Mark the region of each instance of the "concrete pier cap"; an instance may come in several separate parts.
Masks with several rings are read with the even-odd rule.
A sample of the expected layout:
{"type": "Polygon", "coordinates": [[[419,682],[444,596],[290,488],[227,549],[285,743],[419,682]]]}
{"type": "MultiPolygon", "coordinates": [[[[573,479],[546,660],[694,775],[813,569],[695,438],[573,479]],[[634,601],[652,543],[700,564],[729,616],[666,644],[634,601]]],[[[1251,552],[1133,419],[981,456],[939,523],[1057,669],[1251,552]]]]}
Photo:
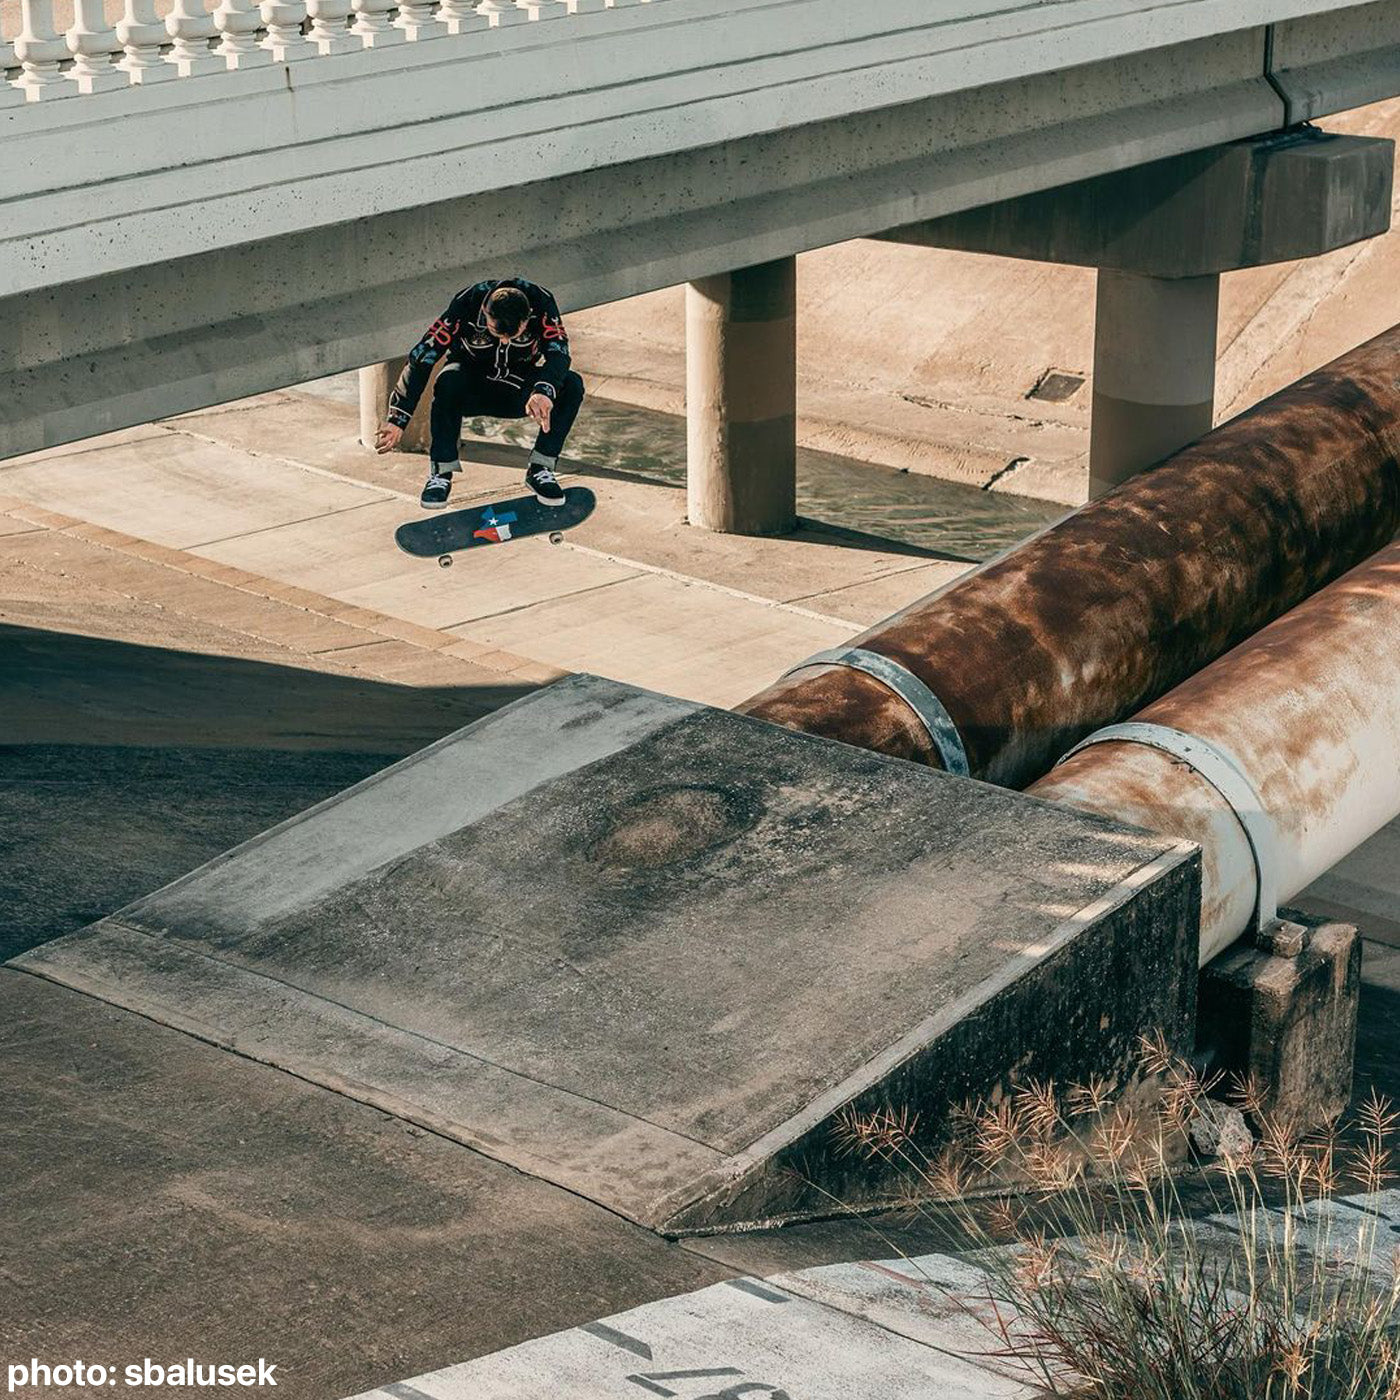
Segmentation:
{"type": "Polygon", "coordinates": [[[1390,222],[1395,143],[1386,139],[1331,133],[1304,124],[900,228],[882,235],[886,240],[1098,268],[1090,455],[1090,498],[1097,497],[1210,430],[1213,422],[1220,275],[1232,271],[1315,256],[1385,232],[1390,222]]]}
{"type": "Polygon", "coordinates": [[[1162,279],[1194,278],[1318,255],[1382,233],[1389,229],[1395,143],[1388,139],[1333,133],[1303,124],[1283,131],[1203,149],[889,231],[880,237],[892,241],[1103,269],[1162,279]]]}
{"type": "Polygon", "coordinates": [[[718,710],[579,674],[481,720],[88,928],[23,955],[14,965],[385,1110],[670,1234],[731,1229],[888,1203],[905,1189],[897,1169],[842,1149],[840,1114],[888,1109],[916,1116],[922,1146],[935,1150],[957,1105],[995,1095],[1032,1076],[1068,1084],[1101,1074],[1124,1086],[1136,1075],[1138,1034],[1159,1029],[1182,1052],[1192,1046],[1201,871],[1196,847],[1012,792],[718,710]]]}

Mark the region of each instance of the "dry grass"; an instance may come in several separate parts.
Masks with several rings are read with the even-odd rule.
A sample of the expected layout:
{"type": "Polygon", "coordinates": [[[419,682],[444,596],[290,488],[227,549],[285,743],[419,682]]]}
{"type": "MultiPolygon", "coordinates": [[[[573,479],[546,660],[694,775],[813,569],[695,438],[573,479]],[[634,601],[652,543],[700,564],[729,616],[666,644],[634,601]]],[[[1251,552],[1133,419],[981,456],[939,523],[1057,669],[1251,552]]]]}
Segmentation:
{"type": "Polygon", "coordinates": [[[1162,1086],[1156,1102],[1135,1109],[1116,1102],[1103,1081],[1067,1087],[1029,1081],[996,1103],[966,1107],[956,1115],[956,1139],[934,1158],[919,1149],[916,1118],[899,1109],[845,1117],[840,1128],[845,1148],[894,1163],[908,1173],[909,1197],[943,1202],[971,1239],[988,1277],[988,1296],[968,1308],[992,1333],[988,1354],[1017,1363],[1050,1394],[1093,1400],[1400,1400],[1400,1287],[1388,1224],[1373,1213],[1334,1203],[1342,1191],[1378,1192],[1390,1183],[1391,1151],[1400,1115],[1374,1096],[1354,1112],[1345,1146],[1336,1124],[1306,1137],[1264,1114],[1259,1085],[1203,1080],[1156,1038],[1142,1042],[1141,1072],[1162,1086]],[[1211,1207],[1238,1228],[1192,1228],[1170,1166],[1181,1158],[1188,1126],[1208,1094],[1225,1092],[1255,1120],[1258,1141],[1248,1153],[1222,1161],[1206,1176],[1211,1207]],[[1011,1179],[1021,1186],[990,1201],[969,1199],[969,1192],[1011,1179]],[[1057,1238],[1033,1222],[1049,1217],[1060,1222],[1057,1238]]]}

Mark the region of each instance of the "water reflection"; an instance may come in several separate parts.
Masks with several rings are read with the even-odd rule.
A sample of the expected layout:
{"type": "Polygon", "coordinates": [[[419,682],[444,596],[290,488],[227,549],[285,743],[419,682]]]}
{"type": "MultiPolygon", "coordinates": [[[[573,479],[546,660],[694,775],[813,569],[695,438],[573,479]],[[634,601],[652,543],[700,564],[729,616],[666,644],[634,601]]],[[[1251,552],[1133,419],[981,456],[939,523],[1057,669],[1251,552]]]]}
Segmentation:
{"type": "MultiPolygon", "coordinates": [[[[822,452],[798,449],[798,508],[800,515],[827,524],[881,536],[956,557],[978,561],[1011,546],[1067,511],[1061,504],[1008,496],[822,452]]],[[[684,488],[685,481],[685,421],[678,417],[604,401],[588,400],[570,437],[567,455],[649,480],[684,488]]],[[[474,418],[463,425],[468,433],[529,446],[534,434],[526,424],[474,418]]]]}
{"type": "MultiPolygon", "coordinates": [[[[863,532],[926,549],[946,557],[980,561],[1015,544],[1067,511],[1064,505],[996,493],[818,451],[798,449],[798,511],[802,516],[831,526],[863,532]]],[[[684,488],[686,447],[684,418],[591,398],[585,403],[568,443],[567,457],[677,488],[684,488]]],[[[527,447],[534,441],[533,424],[478,418],[465,421],[464,433],[527,447]]],[[[308,391],[355,403],[356,377],[353,373],[301,387],[308,391]]]]}

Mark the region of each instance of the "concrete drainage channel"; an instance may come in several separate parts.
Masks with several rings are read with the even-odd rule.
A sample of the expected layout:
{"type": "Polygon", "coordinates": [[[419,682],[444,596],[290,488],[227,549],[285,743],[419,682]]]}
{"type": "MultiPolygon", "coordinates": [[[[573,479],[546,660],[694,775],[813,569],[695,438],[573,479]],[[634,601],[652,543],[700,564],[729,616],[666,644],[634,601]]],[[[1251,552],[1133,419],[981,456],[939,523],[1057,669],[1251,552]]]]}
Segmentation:
{"type": "MultiPolygon", "coordinates": [[[[87,929],[27,954],[16,965],[370,1103],[674,1236],[768,1224],[899,1199],[898,1172],[842,1155],[833,1127],[841,1111],[916,1110],[924,1145],[935,1151],[957,1104],[997,1095],[1013,1076],[1130,1083],[1140,1035],[1157,1032],[1181,1056],[1196,1042],[1196,963],[1246,930],[1272,928],[1274,895],[1256,879],[1272,860],[1257,838],[1230,918],[1217,921],[1221,833],[1239,829],[1229,797],[1206,833],[1128,809],[1162,834],[941,770],[940,763],[1007,784],[1031,781],[1080,738],[1164,691],[1382,546],[1400,524],[1400,482],[1389,438],[1400,407],[1392,371],[1400,334],[1391,331],[1033,540],[759,695],[741,716],[580,674],[494,714],[87,929]],[[1269,529],[1267,500],[1286,489],[1300,510],[1269,529]],[[1200,847],[1208,860],[1204,944],[1200,847]]],[[[1345,1095],[1355,1014],[1354,936],[1299,936],[1290,967],[1299,990],[1262,1042],[1232,1047],[1243,1068],[1267,1062],[1283,1046],[1331,1047],[1328,1073],[1285,1074],[1314,1118],[1345,1095]]],[[[1307,609],[1334,607],[1328,645],[1356,650],[1381,593],[1370,573],[1334,585],[1275,626],[1311,633],[1307,609]]],[[[1393,812],[1394,786],[1356,763],[1325,810],[1357,841],[1393,812]]],[[[1346,694],[1400,747],[1395,695],[1365,664],[1328,667],[1330,707],[1346,694]]],[[[1062,781],[1124,746],[1102,743],[1065,764],[1062,781]]],[[[1262,802],[1298,801],[1294,790],[1252,772],[1262,802]]],[[[1253,972],[1229,984],[1247,1000],[1253,972]]]]}

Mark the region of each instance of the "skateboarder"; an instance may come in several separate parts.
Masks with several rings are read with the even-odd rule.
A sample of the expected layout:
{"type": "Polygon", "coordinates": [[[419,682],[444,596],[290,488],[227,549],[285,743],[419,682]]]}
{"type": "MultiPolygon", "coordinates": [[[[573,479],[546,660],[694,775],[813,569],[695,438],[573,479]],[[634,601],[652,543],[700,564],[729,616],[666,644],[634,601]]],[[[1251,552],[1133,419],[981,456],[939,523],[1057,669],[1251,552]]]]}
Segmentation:
{"type": "Polygon", "coordinates": [[[447,361],[436,380],[431,407],[430,471],[420,499],[426,510],[445,507],[454,473],[460,469],[459,442],[465,415],[534,419],[541,428],[526,467],[525,483],[543,505],[560,506],[566,499],[555,475],[556,464],[584,396],[583,380],[570,367],[568,340],[555,299],[549,291],[522,278],[513,278],[500,281],[484,281],[461,291],[408,354],[406,366],[389,398],[387,420],[376,436],[376,450],[382,454],[396,449],[422,394],[433,365],[443,358],[447,361]]]}

